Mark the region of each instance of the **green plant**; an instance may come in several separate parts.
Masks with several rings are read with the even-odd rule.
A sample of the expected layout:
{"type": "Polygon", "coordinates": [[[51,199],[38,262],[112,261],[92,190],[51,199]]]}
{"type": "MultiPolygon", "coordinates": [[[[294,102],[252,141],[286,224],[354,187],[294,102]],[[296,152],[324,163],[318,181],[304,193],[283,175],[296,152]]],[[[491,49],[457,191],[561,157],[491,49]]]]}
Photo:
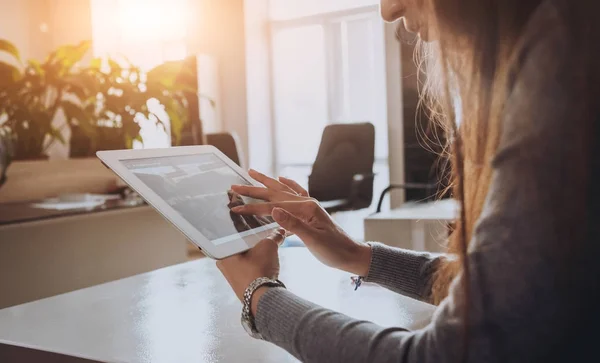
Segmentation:
{"type": "Polygon", "coordinates": [[[0,62],[0,117],[2,128],[10,133],[10,137],[14,139],[15,157],[19,159],[34,159],[42,157],[45,151],[54,141],[65,142],[62,136],[61,130],[53,125],[56,115],[62,108],[64,100],[69,99],[74,104],[80,103],[81,97],[86,91],[76,82],[77,64],[83,57],[90,47],[90,42],[83,42],[78,45],[61,47],[49,55],[43,63],[33,60],[23,62],[16,47],[12,43],[0,39],[0,51],[12,57],[12,62],[0,62]]]}
{"type": "Polygon", "coordinates": [[[178,81],[186,72],[181,62],[166,63],[146,73],[126,60],[118,62],[113,59],[93,59],[89,66],[81,67],[81,61],[91,48],[91,42],[86,41],[79,44],[60,47],[42,63],[33,60],[23,63],[15,46],[6,40],[0,40],[0,51],[12,57],[12,62],[0,62],[0,125],[14,141],[14,153],[17,159],[33,159],[41,157],[49,146],[56,141],[65,143],[62,131],[52,124],[59,112],[63,112],[66,120],[66,126],[72,129],[71,149],[79,156],[90,156],[98,149],[131,148],[135,140],[141,141],[139,118],[144,117],[164,127],[164,120],[157,113],[157,107],[162,108],[169,118],[175,146],[179,143],[181,132],[188,119],[186,95],[196,92],[194,87],[178,81]],[[153,108],[147,106],[152,99],[161,103],[153,108]]]}
{"type": "Polygon", "coordinates": [[[161,110],[168,116],[175,145],[177,145],[181,134],[181,130],[187,121],[187,101],[184,94],[195,91],[176,81],[185,72],[180,63],[162,65],[146,73],[126,60],[118,62],[113,59],[97,59],[92,60],[90,68],[82,70],[80,79],[94,95],[84,102],[82,114],[80,108],[68,103],[63,106],[73,130],[80,130],[89,141],[89,150],[78,153],[82,155],[91,154],[100,148],[131,148],[134,141],[141,141],[139,119],[141,117],[153,121],[164,128],[166,124],[159,114],[161,110]],[[152,100],[156,100],[153,107],[148,106],[152,100]],[[92,113],[92,118],[86,117],[92,113]]]}

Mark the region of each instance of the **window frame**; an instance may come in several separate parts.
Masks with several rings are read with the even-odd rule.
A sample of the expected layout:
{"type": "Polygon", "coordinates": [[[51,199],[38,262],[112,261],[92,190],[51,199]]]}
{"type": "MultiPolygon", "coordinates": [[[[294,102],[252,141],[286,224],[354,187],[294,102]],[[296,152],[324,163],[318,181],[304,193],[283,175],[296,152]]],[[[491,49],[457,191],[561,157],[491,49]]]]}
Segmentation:
{"type": "MultiPolygon", "coordinates": [[[[375,14],[379,14],[379,6],[374,4],[356,7],[349,9],[322,13],[281,20],[269,20],[267,30],[270,65],[269,70],[270,105],[271,119],[270,125],[271,129],[271,142],[272,158],[271,167],[275,174],[287,167],[308,167],[313,163],[280,163],[277,142],[277,113],[275,105],[277,97],[274,90],[276,89],[273,63],[275,58],[275,52],[273,40],[276,32],[287,29],[318,25],[323,26],[324,36],[324,52],[326,64],[325,71],[325,82],[327,89],[327,124],[332,124],[341,121],[335,113],[336,106],[330,101],[335,99],[335,86],[336,82],[334,68],[339,60],[335,51],[334,34],[336,24],[344,29],[344,22],[355,20],[369,19],[375,14]]],[[[376,158],[375,163],[387,162],[390,158],[388,151],[388,158],[376,158]]],[[[387,66],[386,61],[384,53],[384,66],[387,66]]],[[[386,30],[384,28],[382,33],[385,37],[386,30]]],[[[387,93],[389,86],[385,84],[387,93]]],[[[346,97],[348,92],[343,92],[346,97]]]]}

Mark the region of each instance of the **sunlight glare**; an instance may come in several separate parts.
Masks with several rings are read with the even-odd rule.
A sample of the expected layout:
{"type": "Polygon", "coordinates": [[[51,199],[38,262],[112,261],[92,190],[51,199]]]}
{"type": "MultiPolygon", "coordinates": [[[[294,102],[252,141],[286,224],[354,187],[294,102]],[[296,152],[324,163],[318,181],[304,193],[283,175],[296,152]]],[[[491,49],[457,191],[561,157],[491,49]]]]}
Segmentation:
{"type": "Polygon", "coordinates": [[[128,0],[126,1],[121,1],[119,15],[119,23],[123,36],[127,42],[135,41],[142,42],[163,42],[175,39],[185,38],[187,30],[187,17],[189,13],[186,8],[186,1],[182,0],[128,0]]]}

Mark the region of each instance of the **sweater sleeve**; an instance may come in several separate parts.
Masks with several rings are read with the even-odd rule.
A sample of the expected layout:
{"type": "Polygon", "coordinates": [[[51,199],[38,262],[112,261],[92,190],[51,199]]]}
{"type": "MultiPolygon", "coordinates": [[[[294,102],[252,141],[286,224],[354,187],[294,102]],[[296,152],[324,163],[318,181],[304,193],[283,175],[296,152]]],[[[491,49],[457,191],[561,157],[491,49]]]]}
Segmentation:
{"type": "MultiPolygon", "coordinates": [[[[573,161],[583,156],[577,142],[582,130],[570,122],[577,93],[572,71],[577,65],[556,54],[573,54],[560,23],[541,21],[538,28],[544,29],[544,39],[537,41],[518,77],[507,103],[506,118],[497,155],[493,162],[493,177],[481,217],[474,231],[467,262],[470,272],[468,279],[461,273],[452,283],[448,297],[438,307],[430,324],[425,329],[409,332],[401,328],[385,328],[369,322],[356,320],[309,302],[284,289],[270,289],[259,299],[256,326],[265,339],[285,349],[303,362],[451,363],[458,362],[527,362],[559,359],[558,353],[573,354],[570,337],[574,329],[571,311],[588,297],[583,292],[574,290],[574,281],[581,285],[590,272],[583,268],[573,269],[565,261],[564,253],[569,231],[576,231],[581,204],[584,177],[573,161]],[[573,279],[562,279],[567,270],[573,279]]],[[[369,279],[401,291],[421,297],[424,284],[417,280],[425,274],[430,258],[376,245],[369,279]]],[[[558,16],[553,6],[546,6],[542,14],[553,19],[558,16]]]]}
{"type": "Polygon", "coordinates": [[[372,256],[370,268],[365,281],[378,284],[400,294],[422,301],[428,302],[431,294],[431,285],[433,274],[444,257],[440,255],[436,255],[428,253],[423,253],[391,247],[378,243],[371,243],[372,249],[372,256]]]}

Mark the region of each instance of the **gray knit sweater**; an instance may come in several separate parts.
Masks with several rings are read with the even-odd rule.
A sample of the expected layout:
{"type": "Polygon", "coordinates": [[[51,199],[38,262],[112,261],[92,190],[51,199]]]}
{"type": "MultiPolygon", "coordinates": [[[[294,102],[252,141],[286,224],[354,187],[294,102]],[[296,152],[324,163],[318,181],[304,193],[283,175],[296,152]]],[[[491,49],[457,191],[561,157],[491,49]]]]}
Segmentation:
{"type": "MultiPolygon", "coordinates": [[[[547,1],[535,11],[526,29],[518,65],[507,104],[500,146],[492,163],[494,172],[489,194],[470,246],[469,263],[471,267],[469,305],[468,362],[527,362],[558,359],[570,334],[587,334],[579,330],[568,333],[576,325],[569,315],[579,302],[571,290],[586,272],[565,273],[564,252],[569,238],[560,227],[573,222],[570,217],[578,214],[576,203],[569,202],[579,196],[576,186],[582,186],[580,173],[570,162],[579,156],[577,114],[577,97],[581,92],[574,69],[578,68],[577,57],[562,56],[575,53],[568,30],[554,1],[547,1]]],[[[384,328],[369,322],[359,321],[316,305],[280,288],[268,290],[259,301],[256,319],[257,327],[265,339],[283,348],[304,362],[460,362],[463,355],[464,299],[462,274],[452,284],[449,296],[438,308],[431,323],[422,330],[408,331],[402,328],[384,328]]],[[[429,254],[406,251],[375,244],[368,280],[400,293],[419,299],[428,296],[436,259],[429,254]]],[[[587,266],[597,273],[597,266],[587,266]]],[[[597,356],[586,361],[600,361],[597,356]]]]}

